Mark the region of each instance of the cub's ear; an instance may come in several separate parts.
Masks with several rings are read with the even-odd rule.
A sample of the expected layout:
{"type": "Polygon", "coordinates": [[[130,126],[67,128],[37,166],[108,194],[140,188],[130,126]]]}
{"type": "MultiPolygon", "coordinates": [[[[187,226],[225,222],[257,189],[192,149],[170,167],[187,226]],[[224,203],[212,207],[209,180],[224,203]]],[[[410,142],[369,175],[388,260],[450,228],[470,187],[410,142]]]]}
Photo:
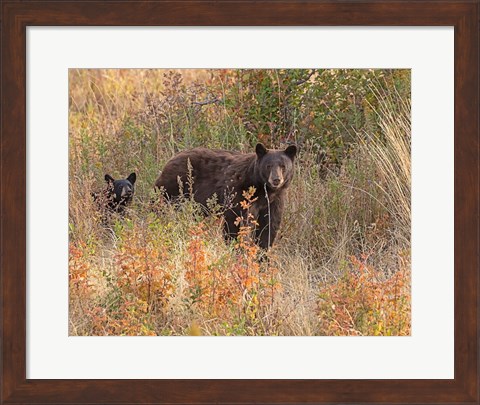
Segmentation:
{"type": "Polygon", "coordinates": [[[136,174],[137,173],[133,172],[128,176],[127,180],[133,185],[135,183],[136,179],[136,174]]]}
{"type": "Polygon", "coordinates": [[[255,150],[258,157],[259,158],[261,158],[268,153],[268,151],[262,143],[258,143],[256,146],[255,150]]]}
{"type": "Polygon", "coordinates": [[[297,153],[297,149],[296,145],[291,145],[287,147],[284,152],[289,158],[293,160],[295,157],[297,153]]]}
{"type": "Polygon", "coordinates": [[[105,179],[107,183],[113,183],[114,181],[113,177],[108,174],[105,174],[105,179]]]}

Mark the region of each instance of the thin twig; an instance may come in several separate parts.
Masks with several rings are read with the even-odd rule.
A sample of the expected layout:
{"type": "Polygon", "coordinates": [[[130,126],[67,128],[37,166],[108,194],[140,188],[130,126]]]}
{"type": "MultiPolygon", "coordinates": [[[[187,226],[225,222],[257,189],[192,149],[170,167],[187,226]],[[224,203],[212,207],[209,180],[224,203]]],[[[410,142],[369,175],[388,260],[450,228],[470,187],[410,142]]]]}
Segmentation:
{"type": "Polygon", "coordinates": [[[265,196],[266,196],[268,211],[268,247],[270,247],[271,237],[271,232],[270,207],[270,203],[267,190],[266,183],[264,183],[265,196]]]}
{"type": "Polygon", "coordinates": [[[297,86],[305,83],[312,77],[315,72],[315,71],[313,68],[308,75],[306,77],[295,82],[293,84],[297,86]]]}

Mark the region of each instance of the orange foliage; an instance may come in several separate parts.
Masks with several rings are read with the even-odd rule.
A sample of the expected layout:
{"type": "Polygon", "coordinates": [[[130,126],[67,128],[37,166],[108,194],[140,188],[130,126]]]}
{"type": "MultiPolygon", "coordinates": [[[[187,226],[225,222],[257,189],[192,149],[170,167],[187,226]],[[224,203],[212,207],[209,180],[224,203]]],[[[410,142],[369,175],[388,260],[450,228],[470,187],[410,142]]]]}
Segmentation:
{"type": "Polygon", "coordinates": [[[87,294],[89,285],[89,275],[90,265],[85,257],[85,253],[86,243],[80,242],[78,247],[71,243],[69,245],[69,278],[70,286],[74,288],[78,295],[83,295],[87,294]]]}
{"type": "Polygon", "coordinates": [[[125,232],[122,244],[115,256],[115,261],[118,266],[117,276],[112,280],[115,293],[117,297],[117,304],[105,309],[100,306],[95,307],[91,312],[94,330],[109,335],[156,335],[155,322],[152,315],[165,312],[170,298],[174,290],[171,273],[168,263],[166,250],[156,245],[155,232],[133,229],[125,232]]]}
{"type": "Polygon", "coordinates": [[[280,286],[276,278],[278,272],[277,268],[269,267],[266,271],[259,263],[259,248],[255,243],[252,236],[253,228],[256,224],[251,214],[247,212],[256,198],[252,197],[256,190],[253,188],[243,194],[245,199],[241,204],[247,213],[246,218],[237,218],[237,224],[240,228],[237,240],[233,246],[233,253],[216,259],[211,255],[205,242],[205,224],[201,223],[191,229],[191,239],[187,249],[189,254],[185,264],[186,269],[185,277],[188,283],[188,289],[189,305],[198,308],[205,317],[221,317],[225,320],[230,320],[234,317],[246,317],[252,323],[257,319],[260,301],[267,302],[273,302],[275,292],[279,290],[280,286]]]}
{"type": "Polygon", "coordinates": [[[410,316],[411,299],[410,292],[410,264],[404,256],[399,256],[399,266],[400,270],[388,278],[382,273],[367,264],[368,256],[364,255],[360,259],[352,256],[351,261],[352,268],[337,282],[323,287],[320,292],[319,315],[325,321],[324,329],[326,335],[409,335],[411,323],[410,316]]]}
{"type": "Polygon", "coordinates": [[[138,300],[145,313],[153,309],[157,310],[166,307],[169,299],[173,292],[173,288],[171,270],[166,264],[168,263],[166,250],[158,247],[152,241],[147,239],[154,236],[150,234],[145,238],[141,238],[135,237],[132,233],[131,237],[124,241],[123,245],[120,250],[116,255],[116,261],[121,271],[118,278],[117,284],[119,289],[125,294],[134,296],[138,300]]]}

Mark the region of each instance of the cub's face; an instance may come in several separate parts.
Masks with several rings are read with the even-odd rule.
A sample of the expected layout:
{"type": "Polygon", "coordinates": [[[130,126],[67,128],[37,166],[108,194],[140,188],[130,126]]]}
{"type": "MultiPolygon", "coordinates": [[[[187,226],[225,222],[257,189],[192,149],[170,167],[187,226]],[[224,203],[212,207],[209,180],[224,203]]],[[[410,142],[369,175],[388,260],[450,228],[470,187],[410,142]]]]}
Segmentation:
{"type": "Polygon", "coordinates": [[[131,173],[128,178],[119,180],[115,180],[108,174],[105,175],[105,179],[108,185],[107,189],[108,199],[117,205],[125,205],[129,203],[132,199],[134,194],[134,186],[136,179],[136,173],[131,173]]]}
{"type": "Polygon", "coordinates": [[[277,190],[288,185],[292,179],[294,170],[293,165],[297,150],[296,145],[290,145],[284,150],[267,150],[260,142],[256,147],[258,173],[259,173],[262,183],[267,185],[270,190],[277,190]]]}

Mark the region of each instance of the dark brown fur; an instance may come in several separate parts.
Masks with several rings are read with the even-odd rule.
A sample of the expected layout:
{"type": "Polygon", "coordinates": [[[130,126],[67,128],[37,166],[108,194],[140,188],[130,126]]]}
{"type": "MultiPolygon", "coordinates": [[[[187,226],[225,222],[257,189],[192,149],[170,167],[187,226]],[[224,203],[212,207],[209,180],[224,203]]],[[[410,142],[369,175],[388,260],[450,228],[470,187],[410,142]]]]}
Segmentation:
{"type": "Polygon", "coordinates": [[[198,148],[182,152],[170,159],[155,184],[158,189],[162,188],[169,199],[173,199],[179,196],[179,180],[184,195],[188,197],[192,187],[194,200],[204,206],[215,193],[219,202],[225,208],[225,234],[230,237],[237,237],[239,227],[235,224],[236,218],[246,216],[239,203],[244,199],[242,193],[252,186],[256,188],[255,197],[259,197],[248,211],[253,214],[259,225],[256,230],[256,241],[263,248],[267,248],[272,245],[280,225],[283,210],[285,190],[289,185],[293,175],[293,163],[296,152],[296,147],[292,145],[285,150],[272,150],[268,151],[259,143],[256,148],[256,153],[244,154],[236,152],[198,148]],[[190,161],[193,186],[189,185],[188,161],[190,161]],[[265,187],[268,194],[268,202],[265,192],[265,187]],[[270,208],[270,218],[268,214],[270,208]]]}

